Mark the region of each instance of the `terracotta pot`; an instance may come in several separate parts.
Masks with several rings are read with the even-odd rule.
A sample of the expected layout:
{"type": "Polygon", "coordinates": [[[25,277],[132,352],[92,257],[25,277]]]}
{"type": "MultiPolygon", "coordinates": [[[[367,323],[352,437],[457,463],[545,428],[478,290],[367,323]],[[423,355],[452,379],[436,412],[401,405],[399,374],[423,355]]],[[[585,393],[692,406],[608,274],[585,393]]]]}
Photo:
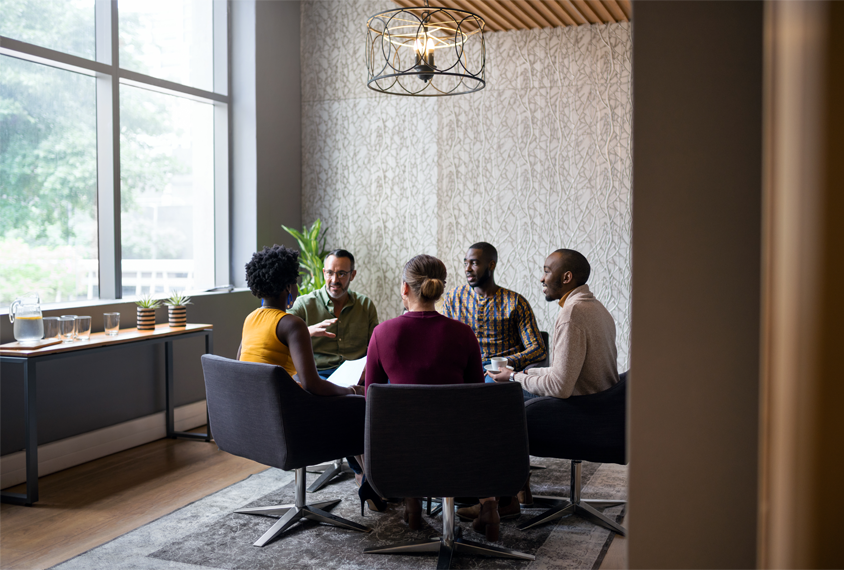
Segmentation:
{"type": "Polygon", "coordinates": [[[186,328],[186,306],[178,305],[180,306],[168,306],[168,310],[169,324],[170,328],[186,328]]]}
{"type": "Polygon", "coordinates": [[[155,308],[147,308],[137,307],[137,329],[140,331],[151,331],[155,329],[155,308]]]}

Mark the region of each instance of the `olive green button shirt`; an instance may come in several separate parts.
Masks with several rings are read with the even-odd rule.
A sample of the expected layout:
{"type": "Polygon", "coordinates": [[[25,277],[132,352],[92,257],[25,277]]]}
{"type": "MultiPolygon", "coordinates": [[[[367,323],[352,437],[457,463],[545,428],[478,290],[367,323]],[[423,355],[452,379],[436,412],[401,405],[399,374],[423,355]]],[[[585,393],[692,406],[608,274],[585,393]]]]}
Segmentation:
{"type": "MultiPolygon", "coordinates": [[[[346,360],[356,360],[366,355],[370,338],[374,329],[379,323],[376,308],[370,299],[363,295],[348,290],[348,298],[336,323],[328,328],[328,332],[335,333],[336,338],[316,337],[311,338],[317,370],[324,370],[338,367],[346,360]]],[[[324,287],[316,291],[298,297],[292,308],[286,311],[303,319],[309,327],[328,319],[335,318],[333,301],[324,287]]]]}

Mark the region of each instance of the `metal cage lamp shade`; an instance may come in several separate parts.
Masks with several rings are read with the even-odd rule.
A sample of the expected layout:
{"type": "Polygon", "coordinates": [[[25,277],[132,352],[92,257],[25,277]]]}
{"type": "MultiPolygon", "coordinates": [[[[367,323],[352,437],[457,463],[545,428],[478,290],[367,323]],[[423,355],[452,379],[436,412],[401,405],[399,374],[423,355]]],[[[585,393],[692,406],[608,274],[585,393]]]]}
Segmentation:
{"type": "Polygon", "coordinates": [[[366,48],[366,59],[368,74],[367,86],[377,92],[407,96],[432,97],[465,94],[482,90],[485,85],[485,65],[484,20],[475,13],[457,9],[429,7],[427,0],[424,7],[410,7],[384,11],[370,17],[367,23],[366,48]]]}

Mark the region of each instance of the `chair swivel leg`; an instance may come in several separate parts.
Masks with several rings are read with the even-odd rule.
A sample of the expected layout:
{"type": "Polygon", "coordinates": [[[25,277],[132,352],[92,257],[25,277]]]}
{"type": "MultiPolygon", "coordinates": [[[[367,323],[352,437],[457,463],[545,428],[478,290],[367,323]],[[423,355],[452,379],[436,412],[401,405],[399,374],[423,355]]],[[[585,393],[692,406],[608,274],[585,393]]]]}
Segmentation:
{"type": "Polygon", "coordinates": [[[442,499],[443,527],[443,533],[441,537],[433,537],[424,541],[376,547],[366,549],[364,553],[386,554],[438,553],[437,570],[447,570],[450,566],[455,553],[524,560],[534,560],[535,556],[504,548],[487,545],[466,540],[462,537],[459,526],[455,530],[455,512],[454,497],[442,499]]]}
{"type": "Polygon", "coordinates": [[[307,491],[311,493],[319,491],[325,486],[336,478],[348,473],[352,474],[354,473],[349,466],[345,464],[344,460],[341,458],[328,463],[308,468],[309,472],[321,472],[322,474],[318,479],[307,488],[307,491]]]}
{"type": "Polygon", "coordinates": [[[339,499],[321,502],[310,505],[306,504],[305,473],[305,468],[295,469],[295,503],[291,505],[284,505],[238,510],[234,512],[242,514],[250,514],[266,516],[283,515],[278,521],[255,542],[254,546],[262,547],[287,530],[302,519],[309,519],[356,531],[368,532],[372,529],[329,513],[322,509],[330,509],[340,503],[339,499]]]}
{"type": "Polygon", "coordinates": [[[544,501],[549,500],[556,503],[550,510],[537,516],[518,526],[521,531],[570,515],[577,515],[598,525],[606,528],[621,535],[626,537],[626,529],[602,513],[595,508],[607,508],[615,506],[626,505],[626,501],[616,500],[581,499],[581,461],[573,459],[571,470],[570,493],[570,501],[560,498],[534,496],[534,501],[544,501]]]}

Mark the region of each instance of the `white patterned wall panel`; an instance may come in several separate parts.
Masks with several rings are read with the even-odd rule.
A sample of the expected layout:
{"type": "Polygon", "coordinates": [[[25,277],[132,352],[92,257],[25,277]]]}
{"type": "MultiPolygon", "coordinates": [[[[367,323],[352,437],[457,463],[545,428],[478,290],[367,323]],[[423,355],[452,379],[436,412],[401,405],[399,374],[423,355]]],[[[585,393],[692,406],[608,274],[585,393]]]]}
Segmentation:
{"type": "Polygon", "coordinates": [[[545,256],[561,246],[582,251],[594,266],[590,286],[612,313],[618,326],[619,366],[627,367],[629,340],[630,264],[630,41],[628,24],[494,33],[488,39],[490,83],[487,89],[470,97],[454,97],[440,101],[438,140],[439,177],[438,182],[439,227],[438,250],[452,274],[461,275],[461,261],[468,244],[485,240],[499,248],[498,282],[525,295],[533,307],[543,330],[552,330],[558,307],[545,301],[538,281],[545,256]]]}
{"type": "Polygon", "coordinates": [[[303,104],[303,219],[307,224],[318,218],[322,218],[328,248],[344,247],[355,254],[358,273],[353,288],[373,298],[382,319],[400,315],[401,303],[399,293],[400,269],[409,258],[418,253],[436,254],[436,103],[395,98],[388,101],[370,98],[347,100],[311,102],[303,104]]]}
{"type": "Polygon", "coordinates": [[[302,2],[301,15],[301,85],[303,102],[323,100],[343,100],[367,97],[381,98],[379,94],[366,87],[367,72],[364,57],[366,26],[368,16],[397,7],[391,0],[320,0],[302,2]]]}
{"type": "Polygon", "coordinates": [[[399,315],[398,278],[403,263],[418,252],[438,255],[449,267],[449,287],[464,283],[461,262],[467,246],[481,240],[495,244],[501,255],[498,282],[528,297],[544,330],[552,330],[557,307],[545,302],[537,281],[545,256],[559,246],[581,250],[593,265],[592,289],[611,311],[618,325],[619,367],[628,366],[630,282],[630,175],[631,169],[630,24],[613,24],[487,34],[488,88],[476,94],[427,101],[377,94],[366,89],[362,33],[368,15],[392,7],[391,2],[358,1],[302,3],[303,167],[303,219],[308,223],[322,217],[330,247],[348,247],[359,259],[355,288],[373,298],[383,319],[399,315]],[[332,47],[357,34],[350,59],[338,58],[332,47]],[[314,35],[317,30],[330,32],[328,38],[314,35]]]}

